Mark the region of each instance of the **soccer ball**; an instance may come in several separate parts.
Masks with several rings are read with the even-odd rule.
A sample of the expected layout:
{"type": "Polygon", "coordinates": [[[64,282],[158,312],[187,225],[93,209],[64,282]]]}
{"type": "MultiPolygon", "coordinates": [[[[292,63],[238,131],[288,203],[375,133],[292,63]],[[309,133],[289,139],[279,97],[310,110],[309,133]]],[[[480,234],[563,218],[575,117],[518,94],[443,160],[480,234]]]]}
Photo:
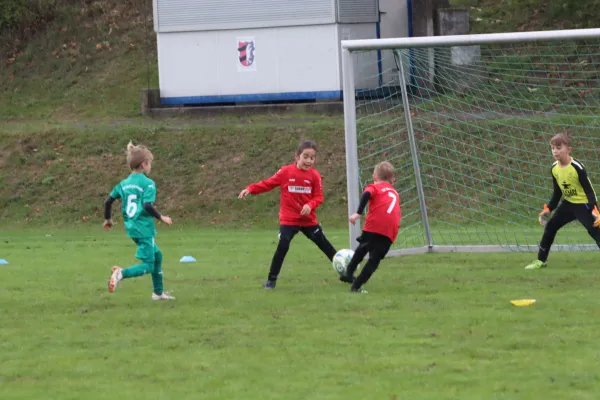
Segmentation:
{"type": "Polygon", "coordinates": [[[334,270],[341,275],[346,273],[346,269],[352,258],[354,254],[354,251],[350,249],[341,249],[334,255],[332,263],[334,270]]]}

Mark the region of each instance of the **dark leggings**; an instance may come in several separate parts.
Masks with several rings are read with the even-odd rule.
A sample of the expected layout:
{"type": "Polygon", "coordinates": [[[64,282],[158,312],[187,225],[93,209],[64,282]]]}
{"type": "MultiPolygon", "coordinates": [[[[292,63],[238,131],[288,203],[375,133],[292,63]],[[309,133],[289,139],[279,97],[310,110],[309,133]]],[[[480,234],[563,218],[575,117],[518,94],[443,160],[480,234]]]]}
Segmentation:
{"type": "Polygon", "coordinates": [[[268,280],[275,281],[277,279],[282,267],[286,255],[289,249],[292,240],[297,233],[301,232],[309,239],[316,244],[319,248],[329,259],[331,261],[337,250],[333,247],[324,234],[321,226],[319,225],[305,227],[286,225],[281,225],[280,227],[279,240],[278,245],[272,260],[268,277],[268,280]]]}
{"type": "Polygon", "coordinates": [[[363,232],[361,236],[356,240],[360,242],[347,268],[346,275],[351,278],[362,260],[368,252],[369,258],[358,277],[354,281],[352,287],[357,290],[368,281],[388,252],[392,243],[388,237],[375,233],[369,232],[363,232]]]}
{"type": "Polygon", "coordinates": [[[600,228],[593,226],[595,219],[588,204],[576,204],[563,200],[546,225],[543,236],[539,245],[538,258],[541,262],[546,262],[551,247],[558,231],[564,226],[572,221],[577,220],[585,227],[589,235],[595,240],[596,244],[600,247],[600,228]]]}

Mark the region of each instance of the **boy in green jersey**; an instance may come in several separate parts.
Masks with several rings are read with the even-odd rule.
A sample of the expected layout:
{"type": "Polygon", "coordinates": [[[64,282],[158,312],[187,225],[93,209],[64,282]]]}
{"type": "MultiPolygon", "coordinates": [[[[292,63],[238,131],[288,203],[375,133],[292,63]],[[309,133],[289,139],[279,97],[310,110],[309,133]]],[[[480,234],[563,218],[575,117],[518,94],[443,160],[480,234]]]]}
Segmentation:
{"type": "Polygon", "coordinates": [[[154,181],[147,177],[151,170],[153,156],[149,149],[142,145],[135,146],[130,142],[127,147],[127,162],[132,172],[127,178],[116,185],[104,203],[104,214],[105,220],[103,224],[104,229],[109,230],[114,226],[111,217],[112,203],[118,199],[122,199],[122,213],[127,234],[137,245],[136,257],[143,263],[124,269],[114,265],[108,285],[108,291],[112,293],[122,279],[137,277],[150,273],[152,278],[153,288],[152,300],[171,300],[175,299],[163,291],[162,253],[155,242],[156,232],[153,219],[157,219],[169,225],[173,224],[171,218],[160,214],[154,207],[156,196],[156,187],[154,181]]]}
{"type": "Polygon", "coordinates": [[[561,133],[552,137],[550,141],[552,154],[556,161],[552,164],[551,172],[553,179],[553,195],[549,202],[545,204],[538,218],[540,224],[544,226],[544,232],[539,246],[538,259],[526,266],[525,269],[537,269],[546,267],[548,256],[558,230],[572,221],[577,220],[585,227],[589,235],[600,248],[600,213],[597,206],[596,195],[583,164],[571,156],[571,139],[567,134],[561,133]]]}

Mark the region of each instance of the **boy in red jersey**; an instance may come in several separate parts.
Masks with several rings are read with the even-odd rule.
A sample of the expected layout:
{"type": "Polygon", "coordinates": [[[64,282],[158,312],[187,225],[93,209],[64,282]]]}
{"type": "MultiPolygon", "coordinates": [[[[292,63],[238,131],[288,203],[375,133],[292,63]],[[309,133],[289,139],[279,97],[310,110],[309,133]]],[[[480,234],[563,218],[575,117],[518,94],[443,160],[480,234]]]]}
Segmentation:
{"type": "Polygon", "coordinates": [[[324,235],[323,231],[316,218],[316,208],[324,202],[320,172],[313,168],[316,158],[317,148],[315,143],[311,141],[303,141],[298,148],[295,157],[297,162],[282,167],[276,174],[265,180],[250,185],[239,193],[238,198],[242,199],[250,194],[255,195],[269,191],[277,187],[281,188],[279,220],[280,218],[280,229],[278,246],[273,257],[267,281],[264,285],[264,289],[274,289],[279,274],[293,238],[298,232],[302,232],[305,236],[315,243],[328,258],[332,260],[336,250],[324,235]]]}
{"type": "Polygon", "coordinates": [[[362,287],[367,282],[378,267],[380,262],[388,252],[398,233],[401,218],[400,199],[398,194],[392,185],[395,180],[393,165],[388,162],[381,162],[375,166],[373,177],[374,183],[367,185],[361,198],[357,212],[349,217],[349,221],[353,224],[359,219],[366,205],[369,204],[369,208],[362,234],[357,239],[359,245],[347,267],[346,274],[339,277],[343,282],[352,283],[351,292],[367,293],[362,287]],[[354,274],[359,264],[363,260],[368,252],[370,257],[358,277],[354,279],[354,274]]]}

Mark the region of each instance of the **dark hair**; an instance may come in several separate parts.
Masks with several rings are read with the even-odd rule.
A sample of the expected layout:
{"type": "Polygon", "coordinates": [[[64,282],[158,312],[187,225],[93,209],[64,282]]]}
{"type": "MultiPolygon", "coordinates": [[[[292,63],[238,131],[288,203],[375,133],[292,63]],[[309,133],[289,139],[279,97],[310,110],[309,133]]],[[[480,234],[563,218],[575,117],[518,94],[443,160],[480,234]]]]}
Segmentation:
{"type": "Polygon", "coordinates": [[[315,142],[308,140],[304,140],[306,141],[301,142],[296,151],[297,156],[301,155],[304,150],[309,149],[314,149],[316,153],[317,149],[317,146],[315,142]]]}
{"type": "Polygon", "coordinates": [[[569,135],[565,133],[560,133],[553,136],[550,141],[550,144],[556,146],[560,146],[565,145],[569,147],[571,146],[571,139],[569,135]]]}

